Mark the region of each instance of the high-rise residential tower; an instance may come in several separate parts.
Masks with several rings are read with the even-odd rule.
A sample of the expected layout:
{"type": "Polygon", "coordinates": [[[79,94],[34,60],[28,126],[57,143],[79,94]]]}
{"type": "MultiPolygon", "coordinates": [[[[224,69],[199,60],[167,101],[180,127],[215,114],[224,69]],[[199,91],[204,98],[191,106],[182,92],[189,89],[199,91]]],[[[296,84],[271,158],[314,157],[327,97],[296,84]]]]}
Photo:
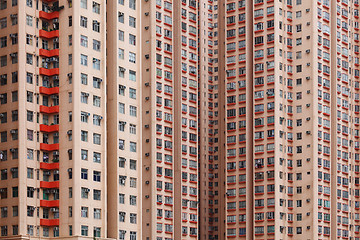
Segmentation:
{"type": "Polygon", "coordinates": [[[211,239],[360,239],[360,121],[359,0],[353,0],[178,0],[0,0],[0,239],[142,239],[146,240],[211,239]]]}

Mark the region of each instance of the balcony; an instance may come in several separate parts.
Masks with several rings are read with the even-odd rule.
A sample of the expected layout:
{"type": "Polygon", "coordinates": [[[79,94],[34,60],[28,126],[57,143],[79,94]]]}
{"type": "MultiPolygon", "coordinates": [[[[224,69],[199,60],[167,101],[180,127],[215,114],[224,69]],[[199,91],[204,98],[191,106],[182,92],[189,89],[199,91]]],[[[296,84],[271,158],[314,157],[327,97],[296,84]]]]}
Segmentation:
{"type": "Polygon", "coordinates": [[[51,133],[52,132],[58,132],[59,130],[59,125],[49,125],[41,124],[40,127],[40,131],[45,132],[51,133]]]}
{"type": "Polygon", "coordinates": [[[40,107],[40,112],[43,113],[51,114],[52,113],[59,113],[59,106],[53,106],[49,107],[42,105],[40,107]]]}
{"type": "Polygon", "coordinates": [[[49,163],[41,162],[40,165],[40,169],[49,170],[54,170],[59,169],[59,163],[57,162],[53,163],[49,163]]]}
{"type": "Polygon", "coordinates": [[[43,151],[58,151],[59,149],[59,145],[58,143],[54,144],[52,144],[40,143],[40,149],[43,151]]]}
{"type": "Polygon", "coordinates": [[[39,55],[45,57],[50,57],[59,56],[59,49],[45,50],[47,49],[39,49],[39,55]]]}
{"type": "Polygon", "coordinates": [[[59,18],[59,13],[60,12],[56,11],[49,13],[42,11],[39,12],[39,17],[45,19],[50,20],[55,18],[59,18]]]}
{"type": "Polygon", "coordinates": [[[59,226],[59,219],[40,219],[40,225],[43,226],[59,226]]]}
{"type": "Polygon", "coordinates": [[[59,181],[48,182],[46,181],[40,181],[40,188],[50,188],[48,189],[55,188],[59,188],[59,181]]]}
{"type": "Polygon", "coordinates": [[[39,68],[39,74],[42,75],[51,76],[55,75],[59,75],[59,68],[45,69],[47,68],[39,68]]]}
{"type": "Polygon", "coordinates": [[[59,92],[59,87],[54,87],[50,88],[44,87],[40,87],[39,90],[41,94],[49,95],[58,94],[59,92]]]}
{"type": "Polygon", "coordinates": [[[59,207],[59,200],[40,200],[40,206],[43,207],[59,207]]]}
{"type": "Polygon", "coordinates": [[[51,39],[52,38],[59,37],[59,30],[54,30],[50,31],[42,30],[43,29],[39,30],[39,36],[43,38],[51,39]]]}

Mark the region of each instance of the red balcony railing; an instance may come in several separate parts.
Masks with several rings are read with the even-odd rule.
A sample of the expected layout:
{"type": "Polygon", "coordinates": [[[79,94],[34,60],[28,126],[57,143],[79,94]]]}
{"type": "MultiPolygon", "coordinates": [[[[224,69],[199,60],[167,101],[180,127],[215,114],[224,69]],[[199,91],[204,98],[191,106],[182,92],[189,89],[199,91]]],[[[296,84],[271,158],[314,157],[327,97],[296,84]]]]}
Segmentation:
{"type": "Polygon", "coordinates": [[[44,87],[40,87],[39,90],[41,94],[50,95],[54,94],[58,94],[59,92],[59,87],[54,87],[50,88],[44,87]]]}
{"type": "Polygon", "coordinates": [[[55,151],[59,150],[59,145],[58,143],[54,144],[52,144],[40,143],[40,150],[45,151],[55,151]]]}
{"type": "Polygon", "coordinates": [[[58,113],[59,111],[59,106],[53,106],[49,107],[41,105],[40,108],[40,112],[43,113],[51,114],[52,113],[58,113]]]}
{"type": "Polygon", "coordinates": [[[59,56],[59,49],[45,50],[47,49],[39,49],[39,54],[40,56],[49,57],[59,56]]]}
{"type": "Polygon", "coordinates": [[[41,162],[40,165],[40,169],[51,170],[59,169],[59,165],[58,161],[57,163],[49,163],[41,162]]]}
{"type": "Polygon", "coordinates": [[[49,39],[57,37],[59,37],[59,30],[54,30],[50,31],[42,30],[43,29],[39,30],[39,36],[43,38],[47,38],[49,39]]]}
{"type": "Polygon", "coordinates": [[[42,11],[39,12],[39,17],[45,19],[50,20],[55,18],[59,18],[59,13],[60,12],[56,11],[49,13],[42,11]]]}
{"type": "Polygon", "coordinates": [[[40,206],[43,207],[59,207],[59,200],[40,200],[40,206]]]}
{"type": "Polygon", "coordinates": [[[59,219],[40,219],[40,225],[43,226],[58,226],[59,224],[59,219]]]}
{"type": "Polygon", "coordinates": [[[54,132],[58,132],[59,130],[59,125],[49,125],[41,124],[40,127],[40,131],[45,132],[50,132],[48,133],[54,132]]]}
{"type": "Polygon", "coordinates": [[[59,188],[59,181],[48,182],[46,181],[40,181],[40,187],[43,188],[59,188]]]}
{"type": "Polygon", "coordinates": [[[42,75],[50,76],[55,75],[59,75],[59,68],[45,69],[47,68],[39,68],[39,73],[42,75]]]}

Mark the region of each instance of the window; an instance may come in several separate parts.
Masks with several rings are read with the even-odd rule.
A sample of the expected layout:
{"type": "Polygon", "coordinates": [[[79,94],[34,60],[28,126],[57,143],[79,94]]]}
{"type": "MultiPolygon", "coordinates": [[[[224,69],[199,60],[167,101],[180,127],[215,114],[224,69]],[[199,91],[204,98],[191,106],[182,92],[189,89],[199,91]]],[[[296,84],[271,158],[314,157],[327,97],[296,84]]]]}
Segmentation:
{"type": "Polygon", "coordinates": [[[29,15],[27,15],[26,18],[26,24],[31,27],[33,26],[33,17],[29,15]]]}
{"type": "Polygon", "coordinates": [[[82,225],[81,226],[81,235],[84,236],[88,236],[88,226],[82,225]]]}
{"type": "Polygon", "coordinates": [[[120,41],[124,41],[124,31],[119,30],[118,32],[118,36],[120,37],[118,37],[120,41]]]}
{"type": "Polygon", "coordinates": [[[96,51],[100,51],[101,47],[101,45],[100,41],[94,39],[93,42],[93,49],[96,51]]]}
{"type": "Polygon", "coordinates": [[[93,12],[99,14],[100,14],[100,4],[94,1],[93,2],[93,12]]]}
{"type": "Polygon", "coordinates": [[[86,85],[88,84],[88,75],[83,73],[81,73],[81,84],[86,85]]]}
{"type": "Polygon", "coordinates": [[[136,63],[136,54],[132,52],[129,52],[129,62],[134,63],[136,63]]]}
{"type": "Polygon", "coordinates": [[[81,179],[87,180],[88,178],[88,169],[86,169],[82,168],[81,171],[81,179]]]}
{"type": "Polygon", "coordinates": [[[119,203],[121,204],[125,204],[125,194],[121,194],[120,192],[119,197],[119,203]]]}
{"type": "Polygon", "coordinates": [[[129,26],[135,28],[136,28],[136,18],[135,18],[131,16],[129,16],[129,26]]]}
{"type": "Polygon", "coordinates": [[[136,150],[137,144],[136,142],[130,142],[130,152],[136,152],[137,148],[136,150]]]}
{"type": "Polygon", "coordinates": [[[100,70],[100,59],[93,58],[93,68],[97,70],[100,70]]]}
{"type": "Polygon", "coordinates": [[[129,105],[131,106],[129,106],[130,116],[132,116],[136,117],[137,115],[137,107],[129,105]]]}
{"type": "Polygon", "coordinates": [[[101,135],[96,133],[94,133],[93,136],[93,143],[99,145],[101,145],[101,135]]]}
{"type": "Polygon", "coordinates": [[[129,0],[129,8],[134,9],[132,10],[136,10],[136,0],[129,0]]]}
{"type": "Polygon", "coordinates": [[[81,16],[80,16],[80,26],[86,28],[87,28],[87,20],[88,22],[87,17],[81,16]]]}
{"type": "Polygon", "coordinates": [[[80,42],[81,46],[86,47],[87,49],[88,45],[88,37],[83,35],[81,35],[80,38],[80,42]]]}
{"type": "Polygon", "coordinates": [[[101,198],[101,190],[98,190],[94,189],[93,192],[93,199],[95,200],[99,200],[100,202],[101,198]]]}
{"type": "Polygon", "coordinates": [[[98,32],[100,32],[100,22],[96,21],[98,20],[93,20],[93,25],[92,23],[93,29],[93,31],[98,32]]]}
{"type": "Polygon", "coordinates": [[[87,0],[80,0],[80,7],[86,9],[87,9],[87,0]]]}
{"type": "Polygon", "coordinates": [[[118,22],[123,23],[124,23],[124,13],[120,12],[118,12],[118,22]]]}
{"type": "Polygon", "coordinates": [[[82,129],[81,134],[81,141],[88,142],[88,132],[87,131],[83,131],[82,129]]]}
{"type": "Polygon", "coordinates": [[[81,64],[81,65],[86,66],[88,66],[88,56],[86,55],[81,54],[81,60],[80,58],[81,62],[80,60],[81,64]]]}
{"type": "Polygon", "coordinates": [[[93,171],[93,181],[97,182],[101,182],[101,172],[97,171],[93,171]]]}
{"type": "Polygon", "coordinates": [[[131,34],[129,34],[129,43],[132,45],[136,45],[136,36],[131,34]]]}
{"type": "Polygon", "coordinates": [[[118,55],[119,59],[124,59],[124,49],[119,48],[118,51],[118,55]]]}

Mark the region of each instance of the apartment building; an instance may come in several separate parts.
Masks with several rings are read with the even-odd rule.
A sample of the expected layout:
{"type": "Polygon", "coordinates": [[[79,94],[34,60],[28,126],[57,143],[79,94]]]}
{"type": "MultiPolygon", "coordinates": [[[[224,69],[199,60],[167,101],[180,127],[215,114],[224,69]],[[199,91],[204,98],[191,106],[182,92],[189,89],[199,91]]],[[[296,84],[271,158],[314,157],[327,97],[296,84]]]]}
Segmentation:
{"type": "MultiPolygon", "coordinates": [[[[257,0],[249,1],[207,2],[208,20],[208,60],[214,64],[208,64],[209,83],[208,100],[208,125],[200,118],[199,132],[208,127],[208,141],[205,149],[200,142],[199,149],[205,153],[199,156],[200,166],[200,191],[208,189],[207,193],[200,192],[200,239],[359,239],[359,191],[358,187],[359,167],[358,123],[359,119],[358,88],[359,71],[358,66],[359,43],[358,1],[316,1],[288,0],[270,1],[257,0]]],[[[205,75],[200,77],[201,83],[205,82],[205,75]]]]}
{"type": "Polygon", "coordinates": [[[227,1],[187,0],[115,0],[111,1],[89,0],[0,0],[0,239],[144,239],[148,240],[199,239],[360,239],[359,141],[360,87],[359,52],[359,0],[268,0],[231,0],[227,1]]]}
{"type": "Polygon", "coordinates": [[[106,5],[99,1],[12,1],[1,1],[1,60],[1,134],[1,237],[7,239],[21,239],[29,237],[51,238],[58,237],[80,238],[80,236],[103,237],[107,236],[106,153],[106,123],[104,119],[106,112],[106,85],[104,84],[106,63],[106,5]]]}

